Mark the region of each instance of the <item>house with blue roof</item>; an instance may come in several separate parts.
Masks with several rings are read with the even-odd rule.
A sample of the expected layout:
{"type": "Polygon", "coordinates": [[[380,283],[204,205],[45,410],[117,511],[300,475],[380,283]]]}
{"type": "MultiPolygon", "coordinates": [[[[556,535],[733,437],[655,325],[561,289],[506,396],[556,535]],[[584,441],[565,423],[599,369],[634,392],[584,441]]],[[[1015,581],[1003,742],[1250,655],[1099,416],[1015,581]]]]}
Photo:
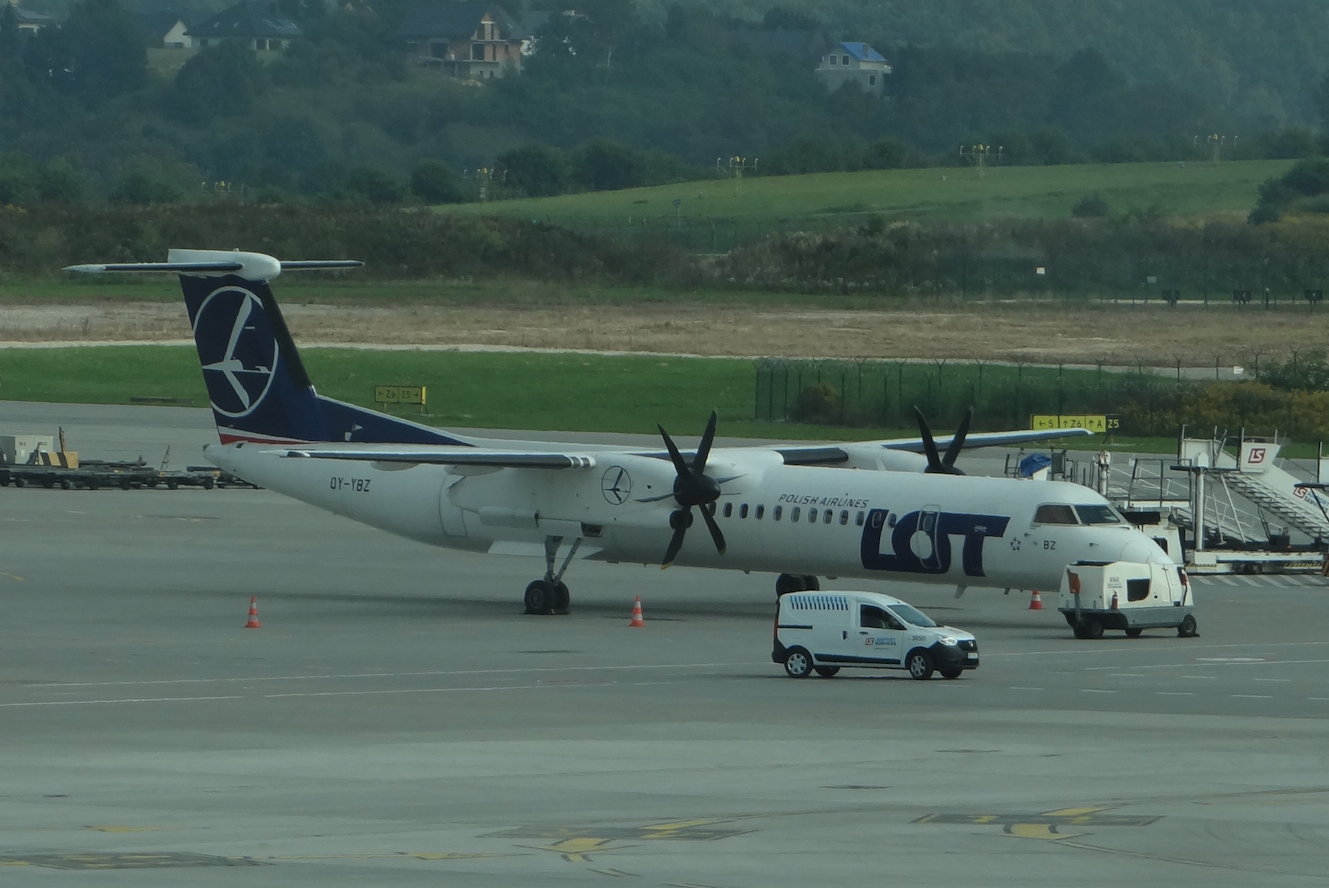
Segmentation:
{"type": "Polygon", "coordinates": [[[816,73],[829,90],[834,91],[849,82],[855,82],[866,92],[882,96],[885,91],[885,77],[893,71],[887,60],[868,44],[860,42],[841,42],[822,55],[816,73]]]}

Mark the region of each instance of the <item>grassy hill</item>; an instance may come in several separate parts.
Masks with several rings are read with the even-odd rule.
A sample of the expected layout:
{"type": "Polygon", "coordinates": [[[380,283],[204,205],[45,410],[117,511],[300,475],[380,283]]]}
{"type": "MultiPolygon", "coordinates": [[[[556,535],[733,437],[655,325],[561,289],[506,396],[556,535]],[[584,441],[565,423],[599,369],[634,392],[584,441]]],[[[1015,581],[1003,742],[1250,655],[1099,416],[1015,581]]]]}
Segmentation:
{"type": "Polygon", "coordinates": [[[741,183],[718,179],[639,189],[437,207],[437,212],[465,214],[510,214],[572,226],[638,223],[648,220],[719,218],[815,225],[817,220],[840,223],[872,214],[919,220],[978,221],[995,218],[1066,218],[1077,201],[1097,191],[1114,215],[1137,213],[1187,217],[1244,217],[1255,204],[1258,183],[1287,171],[1292,161],[1240,161],[1220,163],[1169,163],[987,168],[982,178],[974,168],[939,168],[745,178],[741,183]]]}

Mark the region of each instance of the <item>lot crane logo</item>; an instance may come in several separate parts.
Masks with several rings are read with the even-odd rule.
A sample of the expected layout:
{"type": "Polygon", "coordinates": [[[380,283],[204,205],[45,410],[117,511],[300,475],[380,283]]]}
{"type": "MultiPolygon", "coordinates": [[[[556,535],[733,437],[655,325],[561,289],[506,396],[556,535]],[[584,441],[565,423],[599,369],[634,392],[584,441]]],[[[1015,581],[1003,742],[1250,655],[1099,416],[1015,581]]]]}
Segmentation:
{"type": "Polygon", "coordinates": [[[261,403],[271,387],[279,357],[278,346],[267,324],[261,302],[255,294],[241,287],[227,286],[214,291],[204,300],[195,317],[194,330],[211,404],[217,412],[231,418],[247,416],[261,403]],[[199,336],[200,329],[220,333],[230,331],[225,342],[219,337],[199,336]]]}

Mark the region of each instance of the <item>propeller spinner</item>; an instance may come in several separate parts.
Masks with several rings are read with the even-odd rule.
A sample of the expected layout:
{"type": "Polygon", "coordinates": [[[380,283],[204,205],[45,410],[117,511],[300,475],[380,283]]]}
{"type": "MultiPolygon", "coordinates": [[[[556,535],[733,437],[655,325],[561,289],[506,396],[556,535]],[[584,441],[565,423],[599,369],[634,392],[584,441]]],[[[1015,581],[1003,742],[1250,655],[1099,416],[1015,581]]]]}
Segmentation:
{"type": "Polygon", "coordinates": [[[955,467],[955,462],[963,448],[973,415],[973,407],[969,408],[961,422],[944,456],[940,457],[931,431],[921,411],[915,405],[914,410],[916,415],[928,465],[924,473],[933,473],[963,475],[963,471],[955,467]]]}
{"type": "Polygon", "coordinates": [[[670,514],[670,526],[675,529],[662,562],[662,569],[668,567],[678,555],[689,527],[693,524],[692,507],[698,506],[719,554],[726,552],[726,541],[712,514],[712,507],[720,495],[720,481],[706,475],[705,470],[717,425],[717,413],[713,410],[690,467],[662,425],[658,427],[677,473],[672,494],[679,508],[670,514]]]}

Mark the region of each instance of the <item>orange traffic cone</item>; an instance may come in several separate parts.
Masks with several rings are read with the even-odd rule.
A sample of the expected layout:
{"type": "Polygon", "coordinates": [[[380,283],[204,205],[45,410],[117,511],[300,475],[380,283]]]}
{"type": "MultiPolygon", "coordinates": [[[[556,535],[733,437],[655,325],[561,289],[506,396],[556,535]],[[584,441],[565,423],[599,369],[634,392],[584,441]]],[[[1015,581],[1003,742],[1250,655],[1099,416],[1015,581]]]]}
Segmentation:
{"type": "Polygon", "coordinates": [[[633,606],[631,620],[629,624],[629,628],[637,628],[645,626],[642,611],[640,596],[636,594],[633,606]]]}
{"type": "Polygon", "coordinates": [[[1028,609],[1033,610],[1043,610],[1043,604],[1041,599],[1039,590],[1034,589],[1032,593],[1032,598],[1028,609]]]}
{"type": "Polygon", "coordinates": [[[261,623],[259,622],[256,604],[256,596],[251,595],[251,599],[248,614],[248,620],[244,627],[245,629],[261,628],[261,623]]]}

